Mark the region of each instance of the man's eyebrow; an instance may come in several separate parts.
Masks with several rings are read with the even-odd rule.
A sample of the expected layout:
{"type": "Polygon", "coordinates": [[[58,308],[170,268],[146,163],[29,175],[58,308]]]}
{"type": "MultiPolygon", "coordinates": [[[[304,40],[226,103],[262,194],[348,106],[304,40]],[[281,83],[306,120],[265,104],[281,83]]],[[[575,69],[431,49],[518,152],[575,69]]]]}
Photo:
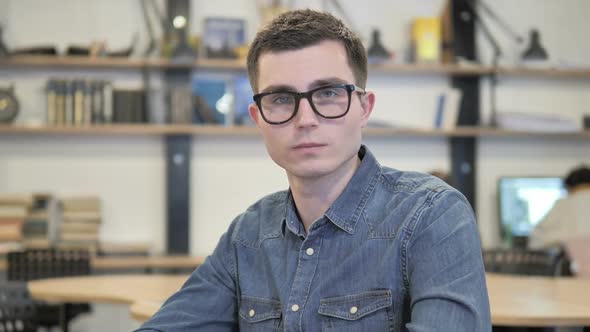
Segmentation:
{"type": "MultiPolygon", "coordinates": [[[[337,84],[345,84],[350,83],[345,80],[337,77],[331,77],[327,78],[324,78],[316,80],[312,82],[308,85],[308,90],[314,89],[320,87],[332,85],[337,84]]],[[[262,93],[281,91],[285,91],[298,92],[296,88],[293,86],[285,84],[279,84],[273,85],[268,86],[261,90],[261,94],[262,93]]]]}
{"type": "Polygon", "coordinates": [[[294,87],[289,85],[284,84],[281,84],[277,85],[272,85],[265,87],[262,91],[261,89],[261,93],[273,92],[278,91],[290,91],[295,92],[298,90],[294,87]]]}
{"type": "Polygon", "coordinates": [[[319,87],[327,86],[337,84],[345,84],[350,83],[345,80],[337,77],[331,77],[329,78],[325,78],[316,80],[312,82],[312,83],[308,85],[308,89],[313,89],[319,87]]]}

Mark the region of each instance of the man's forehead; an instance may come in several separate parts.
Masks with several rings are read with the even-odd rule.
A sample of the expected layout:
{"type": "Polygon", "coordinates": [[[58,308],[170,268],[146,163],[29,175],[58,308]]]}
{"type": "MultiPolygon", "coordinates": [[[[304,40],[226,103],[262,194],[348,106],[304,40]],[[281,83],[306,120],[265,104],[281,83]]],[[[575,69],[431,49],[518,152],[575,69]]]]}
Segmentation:
{"type": "Polygon", "coordinates": [[[315,81],[322,80],[332,80],[334,77],[340,83],[352,83],[354,76],[348,60],[346,52],[342,43],[333,41],[324,41],[324,42],[300,49],[296,50],[273,52],[266,52],[260,55],[258,63],[258,76],[259,90],[266,90],[266,86],[283,85],[290,85],[302,87],[313,85],[315,81]]]}

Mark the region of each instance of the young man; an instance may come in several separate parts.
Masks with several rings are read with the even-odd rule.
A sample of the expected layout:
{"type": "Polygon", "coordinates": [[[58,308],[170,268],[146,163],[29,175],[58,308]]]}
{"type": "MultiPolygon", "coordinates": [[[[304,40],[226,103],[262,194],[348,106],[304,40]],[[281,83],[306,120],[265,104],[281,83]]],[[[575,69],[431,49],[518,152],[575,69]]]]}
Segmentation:
{"type": "Polygon", "coordinates": [[[365,90],[367,75],[367,58],[361,41],[339,20],[330,15],[309,10],[299,10],[283,14],[257,34],[248,54],[248,70],[255,97],[249,113],[262,134],[270,157],[287,172],[290,189],[264,197],[235,219],[213,253],[191,276],[180,291],[167,300],[158,313],[138,331],[286,331],[490,331],[490,314],[480,244],[472,210],[463,196],[440,180],[424,174],[400,171],[380,166],[367,148],[361,145],[361,130],[367,123],[375,102],[374,93],[365,90]]]}
{"type": "MultiPolygon", "coordinates": [[[[590,211],[590,168],[584,165],[582,165],[569,172],[563,181],[568,193],[567,197],[558,200],[548,213],[538,224],[530,235],[528,247],[535,249],[554,246],[564,246],[571,240],[575,240],[579,238],[586,240],[590,239],[590,221],[588,218],[590,211]]],[[[590,242],[585,246],[590,248],[590,242]]]]}

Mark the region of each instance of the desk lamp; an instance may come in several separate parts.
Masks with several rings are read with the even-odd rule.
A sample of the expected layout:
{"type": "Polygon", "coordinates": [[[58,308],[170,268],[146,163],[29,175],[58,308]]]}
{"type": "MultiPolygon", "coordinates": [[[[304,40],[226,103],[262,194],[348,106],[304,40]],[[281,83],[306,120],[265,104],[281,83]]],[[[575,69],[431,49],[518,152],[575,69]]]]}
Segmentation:
{"type": "Polygon", "coordinates": [[[498,82],[497,73],[499,59],[502,54],[502,51],[498,43],[490,31],[485,21],[481,19],[477,9],[481,9],[487,16],[497,22],[502,29],[519,44],[523,42],[523,38],[512,30],[505,21],[495,14],[495,12],[482,1],[470,0],[463,0],[473,13],[475,21],[480,27],[484,35],[491,45],[493,50],[492,65],[491,64],[492,70],[490,76],[490,104],[491,112],[490,127],[497,127],[496,89],[496,86],[498,82]]]}

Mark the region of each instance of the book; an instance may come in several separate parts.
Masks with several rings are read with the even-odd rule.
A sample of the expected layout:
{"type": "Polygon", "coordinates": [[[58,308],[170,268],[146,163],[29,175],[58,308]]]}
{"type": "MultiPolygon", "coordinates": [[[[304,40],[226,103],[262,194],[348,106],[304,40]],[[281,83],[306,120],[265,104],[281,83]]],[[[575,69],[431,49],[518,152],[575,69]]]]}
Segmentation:
{"type": "Polygon", "coordinates": [[[414,62],[421,63],[439,63],[441,59],[441,21],[439,17],[419,17],[414,19],[412,27],[412,36],[413,54],[414,62]]]}
{"type": "Polygon", "coordinates": [[[22,219],[19,223],[14,223],[0,224],[0,241],[20,241],[22,238],[22,219]]]}
{"type": "Polygon", "coordinates": [[[98,233],[100,227],[100,223],[94,223],[79,221],[69,221],[61,223],[61,227],[62,232],[82,233],[98,233]]]}
{"type": "Polygon", "coordinates": [[[23,205],[0,205],[0,218],[21,218],[21,219],[26,217],[28,213],[28,207],[23,205]]]}
{"type": "Polygon", "coordinates": [[[63,222],[77,222],[96,223],[100,223],[101,219],[101,213],[97,211],[63,211],[62,218],[63,222]]]}
{"type": "Polygon", "coordinates": [[[20,205],[31,206],[33,203],[33,195],[31,194],[25,193],[21,194],[17,193],[0,193],[0,205],[20,205]]]}
{"type": "Polygon", "coordinates": [[[204,20],[204,39],[203,37],[206,57],[211,58],[237,58],[237,49],[245,44],[245,20],[237,18],[209,17],[204,20]]]}
{"type": "Polygon", "coordinates": [[[96,196],[78,196],[76,197],[69,197],[61,199],[61,205],[64,211],[82,211],[86,212],[93,211],[100,211],[101,204],[100,203],[100,199],[96,196]]]}
{"type": "Polygon", "coordinates": [[[437,102],[437,108],[435,113],[434,128],[446,130],[451,130],[456,128],[458,123],[459,117],[460,106],[462,98],[462,94],[461,90],[454,88],[448,88],[439,95],[437,102]]]}
{"type": "Polygon", "coordinates": [[[60,237],[62,241],[85,241],[89,242],[94,241],[98,241],[99,237],[99,233],[75,233],[67,232],[63,233],[62,231],[61,237],[60,237]]]}

